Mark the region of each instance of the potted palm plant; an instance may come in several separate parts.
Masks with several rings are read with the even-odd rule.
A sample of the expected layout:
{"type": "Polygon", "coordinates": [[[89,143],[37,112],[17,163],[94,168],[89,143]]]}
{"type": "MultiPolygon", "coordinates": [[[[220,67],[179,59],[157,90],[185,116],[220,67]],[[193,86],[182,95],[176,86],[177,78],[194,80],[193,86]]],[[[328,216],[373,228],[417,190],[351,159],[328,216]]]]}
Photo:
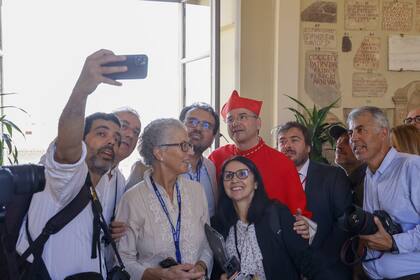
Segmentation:
{"type": "MultiPolygon", "coordinates": [[[[4,113],[4,109],[8,108],[12,108],[17,109],[25,113],[28,113],[22,109],[15,106],[8,106],[0,105],[0,123],[1,127],[0,150],[0,165],[3,165],[6,157],[9,164],[18,164],[18,152],[17,148],[14,143],[13,138],[16,132],[24,136],[23,132],[21,130],[15,123],[8,119],[6,114],[4,113]]],[[[12,93],[2,93],[1,96],[9,95],[12,93]]]]}
{"type": "Polygon", "coordinates": [[[297,109],[290,107],[286,108],[291,111],[292,111],[297,122],[303,125],[308,128],[310,134],[311,140],[311,151],[310,156],[311,160],[314,160],[320,162],[329,163],[327,159],[323,155],[323,146],[325,143],[329,143],[334,147],[334,141],[328,132],[329,128],[338,123],[330,123],[326,122],[327,115],[330,110],[336,105],[339,99],[324,107],[319,109],[314,105],[311,110],[298,100],[290,96],[285,95],[297,104],[304,111],[302,112],[297,109]]]}

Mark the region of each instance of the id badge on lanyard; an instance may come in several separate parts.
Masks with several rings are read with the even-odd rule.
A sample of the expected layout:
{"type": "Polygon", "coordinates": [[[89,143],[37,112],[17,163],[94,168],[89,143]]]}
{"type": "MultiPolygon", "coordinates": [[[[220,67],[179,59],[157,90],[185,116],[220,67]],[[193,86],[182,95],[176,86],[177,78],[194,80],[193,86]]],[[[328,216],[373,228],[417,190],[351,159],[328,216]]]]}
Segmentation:
{"type": "Polygon", "coordinates": [[[154,189],[155,193],[168,220],[170,225],[174,243],[175,248],[176,260],[180,265],[182,262],[182,260],[180,248],[180,240],[181,218],[181,196],[178,183],[177,181],[176,184],[177,199],[179,210],[176,226],[174,226],[171,220],[168,209],[167,208],[162,196],[156,186],[152,176],[150,176],[150,180],[154,189]]]}

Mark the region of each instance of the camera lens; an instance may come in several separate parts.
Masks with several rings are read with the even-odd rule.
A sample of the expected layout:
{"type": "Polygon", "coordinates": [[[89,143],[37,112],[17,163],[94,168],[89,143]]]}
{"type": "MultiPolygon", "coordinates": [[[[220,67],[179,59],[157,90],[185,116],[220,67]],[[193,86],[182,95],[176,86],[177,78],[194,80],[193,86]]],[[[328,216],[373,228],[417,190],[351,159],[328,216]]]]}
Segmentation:
{"type": "Polygon", "coordinates": [[[352,226],[355,226],[359,224],[360,222],[360,220],[357,214],[355,213],[354,213],[350,216],[349,220],[349,224],[352,226]]]}
{"type": "Polygon", "coordinates": [[[26,165],[10,166],[4,167],[11,171],[13,180],[14,190],[15,194],[20,194],[33,193],[38,192],[43,190],[45,186],[45,180],[44,167],[40,165],[33,165],[30,164],[26,165]]]}
{"type": "Polygon", "coordinates": [[[143,56],[136,56],[135,59],[135,65],[140,66],[138,65],[143,65],[145,63],[144,60],[143,56]]]}

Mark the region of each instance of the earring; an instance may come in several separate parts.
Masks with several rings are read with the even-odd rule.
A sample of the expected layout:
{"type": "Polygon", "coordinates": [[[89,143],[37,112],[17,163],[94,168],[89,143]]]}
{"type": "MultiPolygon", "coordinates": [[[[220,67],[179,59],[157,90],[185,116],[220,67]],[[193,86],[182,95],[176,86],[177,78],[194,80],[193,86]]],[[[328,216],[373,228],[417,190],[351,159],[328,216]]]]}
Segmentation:
{"type": "Polygon", "coordinates": [[[255,184],[254,190],[257,190],[258,186],[259,185],[255,184]]]}

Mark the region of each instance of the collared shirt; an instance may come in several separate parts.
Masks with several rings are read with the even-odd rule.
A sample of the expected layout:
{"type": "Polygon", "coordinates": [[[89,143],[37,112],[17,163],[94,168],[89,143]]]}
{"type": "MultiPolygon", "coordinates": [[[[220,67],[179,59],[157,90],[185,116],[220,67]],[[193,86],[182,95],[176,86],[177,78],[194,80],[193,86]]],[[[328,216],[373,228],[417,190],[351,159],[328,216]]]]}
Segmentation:
{"type": "Polygon", "coordinates": [[[307,179],[307,175],[310,159],[309,161],[309,157],[304,164],[298,172],[303,189],[305,190],[306,183],[307,179]]]}
{"type": "MultiPolygon", "coordinates": [[[[200,164],[199,166],[199,170],[196,172],[193,171],[191,165],[188,172],[182,175],[187,179],[188,179],[199,182],[202,186],[204,190],[207,199],[208,205],[209,216],[211,217],[214,216],[215,212],[215,196],[214,196],[212,184],[210,176],[208,171],[205,165],[204,164],[200,164]]],[[[201,159],[201,163],[202,161],[204,159],[201,159]]]]}
{"type": "MultiPolygon", "coordinates": [[[[383,160],[378,170],[374,173],[368,168],[366,172],[364,197],[363,204],[363,209],[372,213],[376,210],[384,210],[390,215],[394,222],[399,223],[403,229],[403,233],[392,235],[399,250],[399,254],[384,253],[382,257],[376,260],[362,263],[369,276],[374,279],[392,278],[396,278],[420,272],[420,182],[419,178],[420,170],[420,156],[401,153],[397,152],[394,148],[391,148],[383,160]]],[[[379,252],[369,248],[367,258],[370,258],[379,256],[379,252]]]]}
{"type": "MultiPolygon", "coordinates": [[[[28,211],[29,223],[29,232],[32,239],[37,238],[48,220],[71,201],[78,193],[83,185],[88,172],[88,168],[85,162],[86,152],[86,144],[82,144],[82,154],[80,160],[73,164],[60,164],[54,160],[55,143],[52,143],[40,161],[45,167],[46,186],[44,191],[34,194],[28,211]]],[[[91,259],[93,219],[92,207],[89,203],[78,215],[59,232],[51,236],[45,245],[42,256],[51,278],[61,280],[70,275],[82,272],[100,272],[99,258],[91,259]]],[[[104,210],[103,214],[109,224],[111,218],[115,194],[115,189],[111,187],[109,177],[105,173],[95,188],[104,210]]],[[[16,249],[21,254],[27,249],[28,243],[24,221],[19,234],[16,249]]],[[[125,187],[119,184],[118,192],[120,197],[125,187]]],[[[102,260],[102,270],[104,277],[106,274],[105,264],[102,260]]],[[[27,260],[32,261],[32,255],[27,260]]]]}

